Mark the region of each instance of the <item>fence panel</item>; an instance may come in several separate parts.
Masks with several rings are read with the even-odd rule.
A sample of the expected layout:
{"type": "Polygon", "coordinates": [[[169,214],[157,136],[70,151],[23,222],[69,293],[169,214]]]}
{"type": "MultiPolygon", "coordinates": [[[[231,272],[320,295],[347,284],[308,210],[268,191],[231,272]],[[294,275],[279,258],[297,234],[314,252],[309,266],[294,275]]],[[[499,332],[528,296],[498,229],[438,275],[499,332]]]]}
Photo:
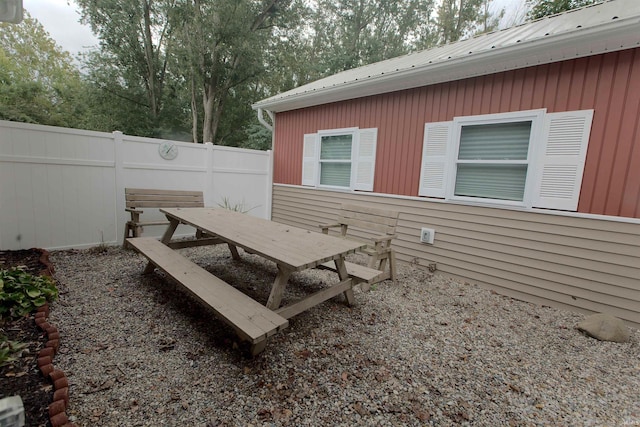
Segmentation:
{"type": "Polygon", "coordinates": [[[0,121],[0,249],[16,249],[32,247],[69,247],[81,242],[92,242],[111,241],[115,239],[117,227],[114,213],[115,195],[114,179],[115,169],[112,135],[41,126],[26,125],[0,121]]]}
{"type": "Polygon", "coordinates": [[[209,197],[206,202],[210,206],[224,206],[247,213],[251,215],[263,218],[270,218],[271,207],[270,203],[271,181],[270,171],[271,159],[271,152],[216,146],[212,146],[211,159],[212,165],[210,182],[216,183],[209,193],[209,197]]]}
{"type": "MultiPolygon", "coordinates": [[[[101,243],[112,244],[121,243],[126,217],[124,209],[124,187],[196,190],[204,191],[206,205],[239,204],[251,209],[250,214],[269,219],[271,207],[271,153],[217,146],[177,142],[178,156],[172,160],[166,160],[159,155],[158,148],[165,140],[127,136],[119,132],[105,133],[0,121],[0,249],[7,250],[41,247],[50,249],[93,246],[101,243]]],[[[145,209],[144,217],[159,220],[162,216],[157,210],[145,209]]],[[[163,227],[149,227],[145,235],[157,236],[162,235],[163,227]]],[[[186,228],[177,230],[179,234],[186,232],[186,228]]]]}

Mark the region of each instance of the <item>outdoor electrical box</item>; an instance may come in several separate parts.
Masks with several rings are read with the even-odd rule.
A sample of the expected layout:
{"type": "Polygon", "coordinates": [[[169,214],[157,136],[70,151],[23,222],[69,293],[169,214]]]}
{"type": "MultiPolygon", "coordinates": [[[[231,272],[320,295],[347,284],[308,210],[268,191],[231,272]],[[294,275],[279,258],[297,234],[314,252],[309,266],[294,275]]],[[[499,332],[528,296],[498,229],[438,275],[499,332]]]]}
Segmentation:
{"type": "Polygon", "coordinates": [[[423,243],[430,244],[434,244],[435,230],[430,228],[423,228],[425,227],[421,228],[420,241],[423,243]]]}
{"type": "Polygon", "coordinates": [[[0,426],[5,427],[23,427],[25,424],[25,417],[23,401],[20,396],[11,396],[0,399],[0,426]]]}

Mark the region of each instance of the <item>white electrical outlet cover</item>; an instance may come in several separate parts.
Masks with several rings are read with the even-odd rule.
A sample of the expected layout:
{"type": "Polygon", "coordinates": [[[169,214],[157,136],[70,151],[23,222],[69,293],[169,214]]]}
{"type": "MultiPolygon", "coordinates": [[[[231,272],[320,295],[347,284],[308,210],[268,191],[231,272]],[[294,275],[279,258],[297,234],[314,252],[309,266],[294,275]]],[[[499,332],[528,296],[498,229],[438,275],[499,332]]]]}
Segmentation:
{"type": "Polygon", "coordinates": [[[434,242],[435,229],[425,228],[423,227],[421,230],[420,240],[422,243],[433,244],[434,242]]]}

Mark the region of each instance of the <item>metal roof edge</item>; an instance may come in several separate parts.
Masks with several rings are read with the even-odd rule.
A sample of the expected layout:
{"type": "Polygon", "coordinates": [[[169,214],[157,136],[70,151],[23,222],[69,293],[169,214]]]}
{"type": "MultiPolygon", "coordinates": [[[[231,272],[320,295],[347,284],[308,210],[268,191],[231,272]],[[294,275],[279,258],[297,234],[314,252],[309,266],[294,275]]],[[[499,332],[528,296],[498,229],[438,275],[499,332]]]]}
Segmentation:
{"type": "Polygon", "coordinates": [[[280,112],[380,94],[506,71],[621,50],[640,47],[640,15],[612,21],[581,30],[551,36],[513,44],[493,50],[485,50],[462,57],[453,58],[385,73],[362,80],[349,81],[326,88],[316,89],[279,98],[275,97],[265,99],[253,104],[252,108],[280,112]]]}

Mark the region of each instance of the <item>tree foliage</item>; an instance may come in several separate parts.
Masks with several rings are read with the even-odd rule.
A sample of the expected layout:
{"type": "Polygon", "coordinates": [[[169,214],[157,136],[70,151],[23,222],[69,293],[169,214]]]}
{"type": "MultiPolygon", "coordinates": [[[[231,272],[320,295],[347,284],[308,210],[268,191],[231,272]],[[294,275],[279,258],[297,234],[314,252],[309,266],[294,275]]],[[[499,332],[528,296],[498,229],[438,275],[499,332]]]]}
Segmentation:
{"type": "Polygon", "coordinates": [[[222,114],[228,111],[244,115],[248,112],[250,100],[244,97],[248,92],[247,85],[254,83],[263,72],[265,51],[280,18],[291,4],[291,0],[108,0],[99,2],[78,0],[83,16],[101,40],[101,54],[93,57],[95,70],[102,69],[99,73],[93,72],[93,81],[105,91],[112,92],[109,96],[131,104],[135,111],[147,110],[145,127],[155,135],[173,131],[174,126],[180,126],[182,135],[190,127],[191,140],[196,141],[233,142],[233,135],[219,130],[248,124],[248,120],[231,114],[222,114]],[[167,124],[172,118],[174,123],[167,130],[167,124]],[[175,114],[186,119],[176,121],[175,114]]]}
{"type": "Polygon", "coordinates": [[[528,14],[528,19],[537,19],[570,10],[589,5],[602,1],[603,0],[527,0],[526,2],[531,8],[528,14]]]}
{"type": "Polygon", "coordinates": [[[88,129],[108,132],[119,130],[127,134],[190,141],[190,135],[187,130],[190,125],[188,115],[184,113],[189,109],[188,99],[189,93],[185,92],[181,83],[174,79],[168,79],[163,90],[162,107],[155,117],[151,112],[146,88],[135,73],[130,70],[126,73],[119,67],[117,58],[103,51],[94,51],[84,55],[85,83],[85,90],[87,94],[88,113],[85,117],[88,129]]]}
{"type": "Polygon", "coordinates": [[[483,33],[495,30],[498,26],[499,21],[504,14],[504,8],[494,14],[489,10],[493,0],[442,0],[438,8],[437,18],[435,21],[435,25],[437,32],[437,44],[443,44],[454,42],[477,33],[483,33]]]}
{"type": "Polygon", "coordinates": [[[182,47],[177,53],[181,76],[186,81],[190,81],[194,123],[196,99],[202,98],[202,137],[204,141],[219,142],[218,132],[225,108],[245,91],[243,86],[254,81],[263,72],[264,54],[269,39],[273,37],[273,28],[278,25],[278,20],[290,4],[290,0],[245,0],[223,1],[194,0],[181,3],[175,10],[175,32],[177,44],[182,47]]]}
{"type": "Polygon", "coordinates": [[[78,127],[84,103],[81,98],[82,85],[79,74],[70,55],[64,51],[53,41],[40,23],[25,12],[25,19],[18,25],[14,24],[0,23],[0,119],[60,126],[78,127]]]}
{"type": "Polygon", "coordinates": [[[165,96],[165,85],[167,74],[167,54],[170,53],[172,40],[168,17],[174,3],[170,0],[103,0],[99,2],[91,0],[77,0],[84,21],[89,23],[92,30],[100,39],[101,57],[93,57],[93,65],[102,65],[95,60],[102,58],[106,67],[110,67],[119,72],[119,84],[113,87],[114,95],[123,99],[138,98],[140,89],[145,98],[132,100],[145,106],[153,129],[158,127],[165,96]]]}
{"type": "Polygon", "coordinates": [[[404,54],[412,50],[417,39],[427,39],[429,44],[433,39],[429,22],[433,12],[433,1],[417,0],[394,1],[380,0],[318,0],[310,18],[309,26],[313,35],[311,50],[316,56],[316,73],[321,76],[331,74],[404,54]]]}
{"type": "Polygon", "coordinates": [[[502,14],[489,11],[493,0],[103,0],[76,0],[83,18],[100,40],[100,47],[82,58],[82,74],[75,69],[69,55],[59,50],[37,22],[29,19],[18,34],[2,32],[0,56],[0,94],[6,102],[0,103],[0,118],[79,127],[104,131],[120,130],[128,134],[261,148],[270,146],[270,134],[258,122],[250,104],[263,98],[338,72],[494,29],[502,14]]]}

